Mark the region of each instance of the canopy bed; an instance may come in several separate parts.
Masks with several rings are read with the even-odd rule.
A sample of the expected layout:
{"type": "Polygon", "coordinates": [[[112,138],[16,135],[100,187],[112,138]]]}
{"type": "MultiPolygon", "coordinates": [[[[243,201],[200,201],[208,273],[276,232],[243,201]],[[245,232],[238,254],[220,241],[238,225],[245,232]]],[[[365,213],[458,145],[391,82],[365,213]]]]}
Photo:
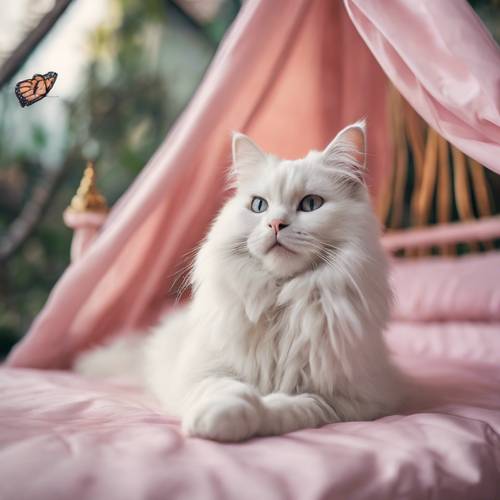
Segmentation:
{"type": "Polygon", "coordinates": [[[65,271],[30,330],[0,370],[0,497],[7,499],[208,499],[277,499],[500,498],[500,254],[498,248],[500,225],[491,191],[500,167],[500,51],[465,0],[405,0],[283,1],[248,0],[230,30],[192,102],[141,174],[109,213],[97,189],[91,164],[64,220],[75,230],[71,266],[65,271]],[[339,128],[367,115],[369,134],[369,183],[375,206],[386,229],[383,240],[392,257],[396,303],[387,339],[397,364],[414,379],[414,390],[401,413],[372,422],[349,422],[231,445],[184,438],[176,421],[163,414],[153,400],[126,384],[91,381],[66,371],[78,352],[112,335],[148,326],[176,304],[176,282],[186,263],[184,256],[198,243],[224,197],[223,180],[228,161],[230,130],[241,130],[284,157],[295,157],[312,148],[322,148],[339,128]]]}

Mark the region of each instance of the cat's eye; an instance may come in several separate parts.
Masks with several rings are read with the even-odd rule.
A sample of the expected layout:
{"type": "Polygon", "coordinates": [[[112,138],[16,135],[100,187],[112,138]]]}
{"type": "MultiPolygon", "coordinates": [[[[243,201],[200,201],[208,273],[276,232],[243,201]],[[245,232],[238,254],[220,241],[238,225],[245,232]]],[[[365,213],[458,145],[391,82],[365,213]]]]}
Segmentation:
{"type": "Polygon", "coordinates": [[[299,205],[298,210],[306,212],[310,212],[316,210],[322,206],[324,202],[323,198],[317,195],[306,195],[301,201],[299,205]]]}
{"type": "Polygon", "coordinates": [[[252,200],[251,205],[250,207],[253,212],[257,213],[261,213],[267,210],[268,206],[267,202],[264,198],[255,196],[252,200]]]}

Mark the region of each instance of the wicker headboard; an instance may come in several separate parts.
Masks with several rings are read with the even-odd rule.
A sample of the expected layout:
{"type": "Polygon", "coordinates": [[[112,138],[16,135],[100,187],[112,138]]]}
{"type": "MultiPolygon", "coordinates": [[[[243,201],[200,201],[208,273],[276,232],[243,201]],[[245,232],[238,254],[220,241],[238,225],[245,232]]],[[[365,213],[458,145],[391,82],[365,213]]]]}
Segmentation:
{"type": "MultiPolygon", "coordinates": [[[[389,237],[394,231],[409,230],[424,234],[420,229],[440,225],[453,226],[457,223],[466,223],[470,227],[473,222],[493,219],[498,225],[498,236],[500,236],[500,220],[497,216],[494,193],[499,191],[498,176],[490,172],[478,163],[450,144],[425,122],[401,96],[395,89],[391,86],[389,103],[393,144],[393,159],[391,171],[384,186],[376,208],[380,219],[386,228],[386,233],[389,237]]],[[[461,239],[457,230],[457,237],[453,242],[434,244],[432,236],[429,240],[429,245],[416,244],[414,248],[399,248],[399,255],[413,256],[435,254],[450,255],[467,252],[475,252],[494,249],[495,245],[494,237],[478,241],[474,231],[468,231],[467,240],[461,239]]]]}

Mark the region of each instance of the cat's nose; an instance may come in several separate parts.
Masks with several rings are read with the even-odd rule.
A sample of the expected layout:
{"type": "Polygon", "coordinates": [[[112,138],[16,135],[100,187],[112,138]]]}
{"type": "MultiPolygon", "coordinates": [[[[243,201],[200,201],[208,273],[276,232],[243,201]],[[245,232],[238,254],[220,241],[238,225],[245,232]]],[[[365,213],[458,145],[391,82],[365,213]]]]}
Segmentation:
{"type": "Polygon", "coordinates": [[[273,219],[268,225],[269,227],[273,229],[275,234],[277,235],[279,231],[287,227],[290,224],[286,224],[283,220],[279,219],[273,219]]]}

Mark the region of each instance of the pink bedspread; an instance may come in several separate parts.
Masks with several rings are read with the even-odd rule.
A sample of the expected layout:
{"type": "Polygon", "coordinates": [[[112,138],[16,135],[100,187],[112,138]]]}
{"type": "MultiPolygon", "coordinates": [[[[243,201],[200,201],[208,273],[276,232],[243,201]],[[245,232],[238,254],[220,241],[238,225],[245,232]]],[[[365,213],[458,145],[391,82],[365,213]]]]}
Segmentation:
{"type": "Polygon", "coordinates": [[[197,439],[183,439],[177,422],[163,415],[151,400],[131,388],[89,381],[69,373],[4,368],[0,370],[0,499],[5,500],[47,500],[236,499],[240,500],[295,499],[424,499],[500,499],[500,324],[460,323],[392,325],[388,338],[399,364],[416,379],[416,388],[404,412],[377,421],[336,424],[279,437],[260,439],[237,445],[224,445],[197,439]]]}

